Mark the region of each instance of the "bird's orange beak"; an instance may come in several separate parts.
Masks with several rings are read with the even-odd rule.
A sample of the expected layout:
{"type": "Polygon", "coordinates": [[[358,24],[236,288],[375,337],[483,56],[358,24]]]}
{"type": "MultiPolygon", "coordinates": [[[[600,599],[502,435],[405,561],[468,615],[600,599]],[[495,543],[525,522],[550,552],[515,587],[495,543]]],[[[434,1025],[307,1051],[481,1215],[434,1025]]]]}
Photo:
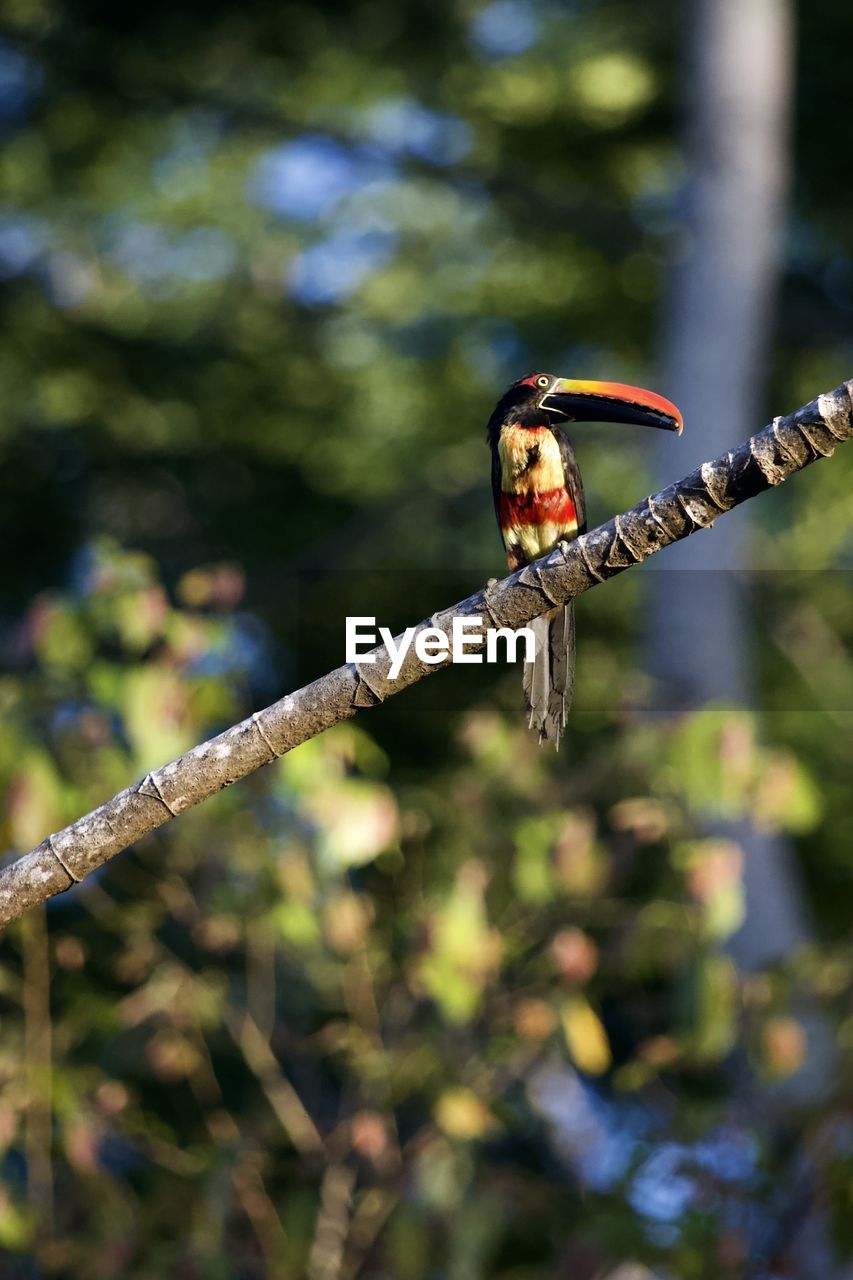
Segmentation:
{"type": "Polygon", "coordinates": [[[568,421],[613,422],[639,425],[664,429],[681,434],[683,427],[682,415],[674,404],[656,393],[637,387],[619,383],[565,379],[557,379],[539,401],[541,408],[561,416],[568,421]]]}

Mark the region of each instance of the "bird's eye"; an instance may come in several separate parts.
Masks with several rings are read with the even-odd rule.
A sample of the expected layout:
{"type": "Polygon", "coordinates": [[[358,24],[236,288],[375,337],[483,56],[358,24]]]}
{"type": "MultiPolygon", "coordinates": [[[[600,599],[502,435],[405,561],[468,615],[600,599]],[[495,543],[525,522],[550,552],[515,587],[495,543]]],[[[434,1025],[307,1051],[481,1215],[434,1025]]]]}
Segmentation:
{"type": "Polygon", "coordinates": [[[549,386],[550,381],[549,376],[543,375],[537,378],[537,384],[540,388],[544,388],[549,386]]]}

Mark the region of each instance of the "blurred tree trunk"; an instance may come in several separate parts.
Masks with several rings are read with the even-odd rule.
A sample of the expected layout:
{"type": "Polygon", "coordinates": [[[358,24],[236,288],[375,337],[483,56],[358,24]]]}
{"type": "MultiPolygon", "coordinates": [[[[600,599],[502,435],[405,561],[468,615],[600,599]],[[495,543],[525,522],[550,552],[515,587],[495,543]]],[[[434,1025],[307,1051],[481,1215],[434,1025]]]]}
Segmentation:
{"type": "MultiPolygon", "coordinates": [[[[789,116],[792,82],[792,15],[789,0],[688,0],[686,147],[688,166],[683,256],[674,274],[667,319],[664,386],[685,414],[686,432],[678,447],[680,464],[697,465],[703,457],[734,445],[761,414],[788,183],[789,116]]],[[[658,679],[665,706],[677,710],[719,701],[754,704],[754,667],[742,596],[746,586],[740,576],[749,511],[743,508],[713,528],[663,552],[660,571],[651,574],[652,674],[658,679]]],[[[806,941],[808,927],[797,877],[786,840],[760,833],[744,822],[731,832],[746,852],[747,922],[733,940],[731,950],[742,969],[755,970],[806,941]]],[[[820,1028],[811,1027],[814,1052],[798,1083],[805,1094],[825,1084],[820,1028]]],[[[670,470],[672,441],[660,446],[670,470]]]]}
{"type": "MultiPolygon", "coordinates": [[[[790,0],[687,0],[685,147],[688,167],[682,252],[674,272],[666,320],[663,386],[685,414],[685,434],[678,446],[679,469],[736,444],[749,424],[761,417],[788,184],[793,18],[790,0]]],[[[743,509],[706,532],[667,550],[650,578],[650,670],[658,683],[662,707],[679,711],[718,701],[754,706],[754,669],[751,646],[762,638],[749,635],[742,574],[749,510],[743,509]]],[[[758,831],[745,821],[724,830],[745,849],[747,919],[729,947],[740,969],[754,972],[807,941],[809,929],[800,886],[787,840],[758,831]]],[[[828,1038],[818,1014],[802,1010],[810,1044],[806,1066],[777,1099],[814,1099],[831,1084],[828,1038]]],[[[820,1275],[834,1274],[821,1225],[807,1212],[806,1221],[790,1225],[785,1245],[797,1255],[807,1234],[813,1263],[820,1255],[820,1275]]],[[[660,462],[672,473],[672,440],[660,445],[660,462]]],[[[751,1091],[750,1073],[740,1073],[741,1100],[748,1103],[751,1091]]],[[[766,1120],[774,1128],[783,1115],[767,1113],[766,1120]]],[[[817,1274],[794,1263],[794,1274],[817,1274]]]]}
{"type": "MultiPolygon", "coordinates": [[[[674,273],[667,317],[663,385],[685,414],[686,430],[678,449],[679,466],[697,464],[710,453],[733,446],[761,413],[788,180],[792,16],[788,0],[687,0],[686,101],[687,202],[681,259],[674,273]]],[[[740,580],[748,512],[743,510],[663,554],[660,571],[651,573],[651,669],[659,684],[664,707],[679,710],[721,700],[748,705],[753,701],[753,671],[740,580]]],[[[799,891],[784,842],[742,829],[735,833],[747,849],[748,924],[732,946],[740,965],[753,970],[805,940],[806,931],[799,891]]],[[[665,465],[671,471],[672,443],[667,441],[665,465]]]]}
{"type": "MultiPolygon", "coordinates": [[[[686,107],[687,203],[679,264],[675,270],[667,316],[664,387],[686,415],[684,440],[660,446],[667,472],[677,452],[678,467],[698,465],[706,457],[734,445],[761,414],[774,294],[778,275],[778,251],[788,183],[788,120],[791,85],[791,17],[789,0],[687,0],[686,107]]],[[[667,553],[658,564],[670,571],[653,574],[655,613],[653,669],[673,707],[701,705],[712,699],[748,700],[753,685],[735,570],[740,566],[748,512],[742,511],[667,553]]]]}

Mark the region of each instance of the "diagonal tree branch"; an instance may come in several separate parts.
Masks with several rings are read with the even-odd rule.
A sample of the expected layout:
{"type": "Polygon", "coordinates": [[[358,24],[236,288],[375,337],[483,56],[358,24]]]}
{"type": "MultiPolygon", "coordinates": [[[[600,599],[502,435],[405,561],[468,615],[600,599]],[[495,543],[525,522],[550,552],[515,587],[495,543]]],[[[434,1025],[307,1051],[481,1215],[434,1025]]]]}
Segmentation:
{"type": "MultiPolygon", "coordinates": [[[[384,647],[374,650],[375,664],[344,665],[227,730],[152,773],[42,843],[0,872],[0,927],[18,918],[29,908],[70,887],[125,848],[184,811],[335,724],[387,698],[451,662],[425,665],[411,647],[396,680],[388,680],[390,658],[384,647]]],[[[563,544],[547,556],[421,623],[418,628],[439,627],[450,634],[453,618],[482,618],[481,631],[490,626],[517,628],[692,533],[710,526],[720,514],[782,481],[819,458],[830,456],[838,445],[853,436],[853,381],[849,381],[785,418],[780,418],[739,446],[574,541],[563,544]]]]}

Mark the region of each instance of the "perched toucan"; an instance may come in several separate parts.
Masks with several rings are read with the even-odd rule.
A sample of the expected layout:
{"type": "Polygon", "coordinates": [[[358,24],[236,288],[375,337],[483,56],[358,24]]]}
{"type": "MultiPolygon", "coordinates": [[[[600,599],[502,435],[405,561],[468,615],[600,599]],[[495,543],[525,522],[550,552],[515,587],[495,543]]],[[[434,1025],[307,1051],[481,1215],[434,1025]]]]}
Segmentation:
{"type": "MultiPolygon", "coordinates": [[[[559,424],[574,421],[605,421],[656,427],[680,433],[684,424],[676,406],[653,392],[617,383],[565,379],[542,373],[529,375],[512,384],[499,401],[489,421],[486,435],[492,452],[492,486],[497,517],[511,572],[552,550],[561,541],[573,539],[585,531],[586,514],[583,487],[572,444],[559,424]]],[[[525,665],[524,692],[530,715],[530,727],[538,732],[540,741],[559,743],[571,702],[574,676],[575,639],[573,603],[568,603],[537,619],[532,625],[536,638],[535,662],[525,665]]]]}

